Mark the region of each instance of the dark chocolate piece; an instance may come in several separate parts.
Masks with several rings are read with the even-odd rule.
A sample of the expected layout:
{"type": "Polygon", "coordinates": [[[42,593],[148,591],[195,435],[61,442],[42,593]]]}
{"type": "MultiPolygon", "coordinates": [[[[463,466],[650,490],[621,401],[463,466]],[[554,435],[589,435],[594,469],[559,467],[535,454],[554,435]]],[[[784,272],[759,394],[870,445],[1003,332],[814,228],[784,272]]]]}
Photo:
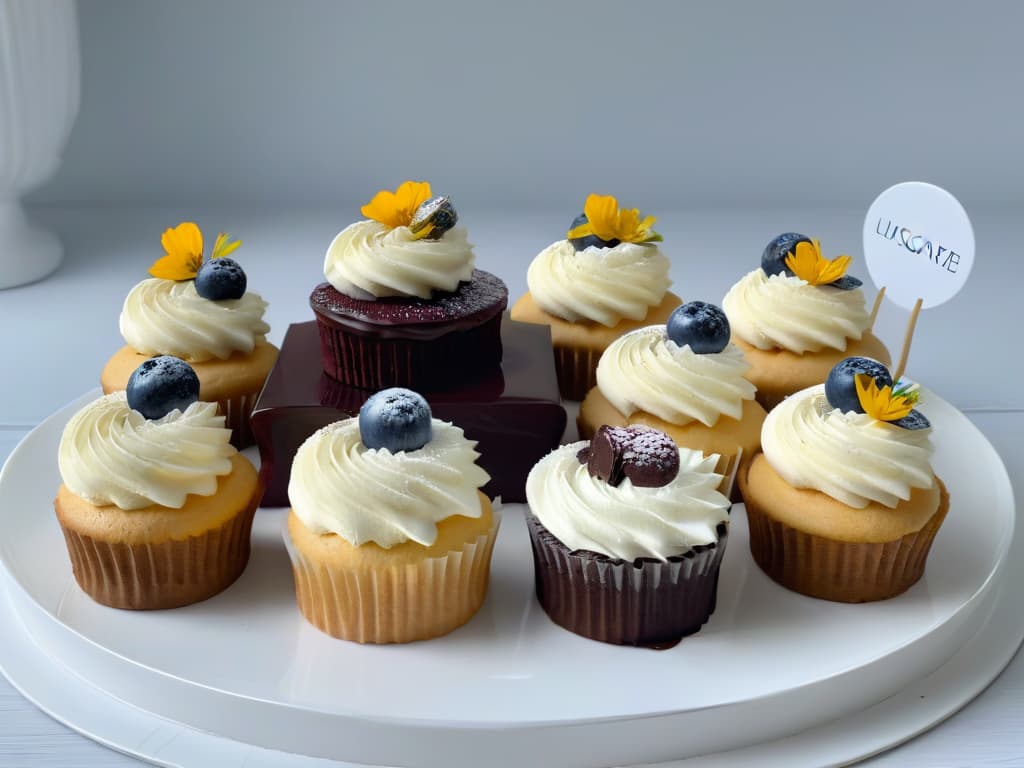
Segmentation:
{"type": "Polygon", "coordinates": [[[657,430],[639,425],[620,427],[602,425],[598,429],[591,443],[587,461],[588,470],[591,475],[604,480],[616,487],[627,477],[635,487],[662,487],[671,482],[678,474],[680,463],[678,448],[673,440],[666,434],[657,430]]]}
{"type": "MultiPolygon", "coordinates": [[[[479,463],[491,476],[491,482],[482,489],[489,497],[500,496],[507,502],[525,502],[525,478],[534,464],[559,444],[566,425],[566,414],[560,403],[548,327],[514,322],[504,316],[501,326],[504,357],[500,367],[460,387],[424,394],[435,417],[461,426],[468,438],[478,441],[479,463]]],[[[321,371],[317,325],[314,321],[289,326],[277,361],[255,406],[251,421],[261,455],[261,477],[265,485],[264,506],[286,506],[290,464],[299,445],[312,433],[324,425],[356,414],[372,392],[335,381],[321,371]]]]}

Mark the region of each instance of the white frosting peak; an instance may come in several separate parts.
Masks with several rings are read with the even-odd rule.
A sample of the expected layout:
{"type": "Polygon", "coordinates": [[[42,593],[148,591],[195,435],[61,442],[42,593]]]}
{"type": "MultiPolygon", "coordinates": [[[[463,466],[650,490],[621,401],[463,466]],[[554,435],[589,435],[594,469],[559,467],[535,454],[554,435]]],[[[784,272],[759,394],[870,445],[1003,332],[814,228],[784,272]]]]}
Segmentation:
{"type": "Polygon", "coordinates": [[[828,285],[813,286],[800,278],[783,273],[769,276],[760,267],[746,275],[729,290],[722,303],[734,335],[758,349],[783,349],[799,354],[827,349],[845,350],[849,339],[859,340],[867,328],[869,317],[861,289],[844,290],[828,285]]]}
{"type": "Polygon", "coordinates": [[[642,557],[662,560],[681,555],[692,547],[718,541],[717,525],[727,522],[730,503],[717,489],[722,476],[713,472],[719,457],[716,453],[704,458],[700,452],[680,447],[680,473],[663,487],[636,487],[626,478],[617,487],[590,475],[586,465],[577,460],[577,453],[589,443],[582,441],[560,447],[539,461],[528,475],[526,492],[531,511],[550,532],[571,550],[586,550],[629,561],[642,557]]]}
{"type": "Polygon", "coordinates": [[[175,410],[157,420],[149,420],[128,406],[125,391],[120,391],[99,398],[76,413],[65,427],[59,447],[59,467],[63,482],[71,492],[95,506],[114,505],[123,510],[135,510],[155,504],[172,508],[182,508],[189,493],[208,497],[217,491],[217,477],[231,473],[231,457],[237,452],[230,444],[231,430],[224,428],[224,416],[218,415],[216,403],[198,402],[192,404],[183,412],[175,410]]]}
{"type": "Polygon", "coordinates": [[[369,299],[392,296],[403,296],[429,299],[434,291],[454,292],[460,283],[472,279],[475,257],[464,228],[456,227],[448,231],[439,239],[414,239],[411,230],[403,226],[391,228],[376,221],[364,220],[350,225],[338,234],[328,247],[324,264],[324,273],[328,282],[341,293],[359,299],[369,299]]]}
{"type": "Polygon", "coordinates": [[[550,245],[534,258],[528,269],[527,280],[530,292],[539,307],[548,313],[572,322],[588,320],[612,327],[623,319],[642,320],[650,308],[660,304],[671,282],[668,275],[669,261],[656,246],[648,244],[621,243],[611,248],[591,247],[579,252],[565,239],[550,245]]]}
{"type": "Polygon", "coordinates": [[[673,424],[682,425],[696,420],[707,426],[714,426],[722,415],[739,420],[742,415],[744,401],[754,399],[756,387],[743,376],[750,368],[740,349],[730,343],[721,353],[697,354],[687,344],[681,347],[667,337],[664,325],[643,327],[624,335],[611,344],[601,356],[596,373],[599,391],[626,418],[639,411],[645,411],[673,424]]]}
{"type": "Polygon", "coordinates": [[[386,449],[368,449],[361,441],[357,418],[349,418],[329,425],[317,431],[300,446],[293,461],[288,491],[289,499],[296,516],[315,534],[335,533],[356,547],[371,541],[385,548],[411,540],[428,547],[435,541],[439,522],[455,514],[478,519],[482,513],[478,491],[489,479],[489,475],[475,463],[479,455],[475,449],[476,443],[465,438],[462,430],[447,422],[432,420],[432,439],[424,447],[414,451],[392,453],[386,449]]]}
{"type": "Polygon", "coordinates": [[[240,299],[212,301],[198,295],[193,280],[175,281],[150,277],[137,284],[126,297],[119,321],[121,333],[127,344],[140,354],[149,355],[168,354],[193,362],[200,362],[214,358],[226,359],[236,352],[249,354],[271,328],[262,319],[268,304],[257,294],[248,291],[240,299]]]}
{"type": "Polygon", "coordinates": [[[762,429],[762,446],[765,457],[776,472],[792,487],[818,490],[851,507],[863,508],[873,501],[893,509],[901,500],[909,499],[912,488],[930,489],[935,479],[929,460],[933,450],[929,437],[931,429],[909,430],[873,419],[866,414],[832,409],[824,400],[824,385],[816,385],[790,396],[770,411],[762,429]]]}

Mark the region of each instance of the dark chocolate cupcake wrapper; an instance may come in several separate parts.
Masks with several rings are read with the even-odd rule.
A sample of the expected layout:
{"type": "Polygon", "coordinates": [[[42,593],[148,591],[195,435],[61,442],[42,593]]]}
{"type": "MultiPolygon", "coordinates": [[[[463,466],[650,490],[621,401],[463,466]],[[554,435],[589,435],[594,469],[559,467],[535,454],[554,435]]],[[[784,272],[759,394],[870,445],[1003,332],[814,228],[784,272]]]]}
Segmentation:
{"type": "Polygon", "coordinates": [[[599,641],[622,645],[665,646],[696,632],[706,623],[716,606],[718,576],[727,540],[727,526],[720,525],[718,544],[696,547],[684,555],[669,558],[666,562],[650,559],[625,561],[586,551],[571,551],[543,526],[533,514],[527,512],[527,522],[534,554],[536,590],[540,604],[555,623],[577,634],[599,641]]]}
{"type": "Polygon", "coordinates": [[[317,320],[321,343],[321,357],[324,373],[341,383],[369,390],[398,386],[425,391],[434,391],[498,370],[502,357],[502,344],[500,335],[501,313],[497,312],[493,318],[470,330],[452,332],[428,341],[396,338],[381,338],[354,332],[318,313],[317,320]]]}
{"type": "Polygon", "coordinates": [[[596,384],[596,370],[602,351],[566,346],[557,346],[553,347],[556,371],[561,395],[564,400],[582,401],[586,395],[596,384]]]}

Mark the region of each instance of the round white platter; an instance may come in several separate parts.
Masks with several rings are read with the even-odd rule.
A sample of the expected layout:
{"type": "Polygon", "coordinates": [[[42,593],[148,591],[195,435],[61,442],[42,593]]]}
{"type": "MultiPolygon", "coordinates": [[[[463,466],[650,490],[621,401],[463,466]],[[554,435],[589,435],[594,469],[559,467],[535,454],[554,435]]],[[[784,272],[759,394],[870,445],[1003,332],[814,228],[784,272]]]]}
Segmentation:
{"type": "Polygon", "coordinates": [[[451,767],[487,765],[584,767],[650,763],[667,764],[695,757],[710,764],[749,755],[781,765],[842,763],[877,752],[925,729],[965,704],[1004,668],[1024,633],[1023,598],[1003,584],[1017,583],[1022,567],[1009,479],[994,449],[962,414],[933,394],[924,409],[934,423],[935,469],[951,489],[952,509],[934,545],[924,580],[891,601],[864,605],[837,605],[792,594],[767,579],[750,559],[742,506],[735,507],[716,613],[700,633],[665,651],[614,647],[584,640],[550,623],[532,594],[532,562],[520,508],[507,505],[495,553],[489,597],[473,621],[445,638],[402,646],[361,646],[333,640],[304,623],[295,608],[289,565],[281,537],[282,510],[260,510],[256,520],[252,562],[236,585],[205,603],[172,611],[131,613],[96,605],[75,586],[51,504],[59,480],[55,458],[61,430],[72,413],[97,394],[91,393],[48,418],[13,452],[0,477],[0,560],[8,576],[0,610],[10,631],[0,638],[0,664],[14,685],[48,712],[101,742],[161,764],[188,765],[219,754],[218,765],[308,766],[328,758],[353,764],[451,767]]]}

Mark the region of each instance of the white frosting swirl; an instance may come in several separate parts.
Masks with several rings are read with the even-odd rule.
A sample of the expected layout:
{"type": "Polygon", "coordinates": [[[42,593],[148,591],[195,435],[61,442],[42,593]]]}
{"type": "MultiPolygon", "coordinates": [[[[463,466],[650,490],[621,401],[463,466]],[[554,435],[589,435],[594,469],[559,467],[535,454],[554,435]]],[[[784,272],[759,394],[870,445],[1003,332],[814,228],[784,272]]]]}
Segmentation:
{"type": "Polygon", "coordinates": [[[446,232],[438,239],[414,239],[411,230],[403,226],[391,228],[370,219],[351,224],[338,234],[328,247],[324,264],[324,273],[328,282],[341,293],[359,299],[369,299],[392,296],[403,296],[430,299],[433,291],[454,291],[460,283],[472,279],[475,257],[464,228],[456,227],[446,232]]]}
{"type": "Polygon", "coordinates": [[[663,325],[645,327],[624,335],[612,343],[601,356],[596,373],[599,391],[626,418],[639,411],[645,411],[673,424],[683,425],[696,420],[709,427],[714,426],[722,414],[737,420],[742,416],[744,400],[754,400],[756,387],[743,376],[750,368],[740,349],[730,343],[721,353],[695,354],[689,345],[680,346],[668,339],[663,325]]]}
{"type": "Polygon", "coordinates": [[[475,448],[476,443],[465,438],[462,429],[436,419],[432,420],[433,437],[422,449],[392,453],[386,449],[369,449],[362,443],[357,418],[350,418],[329,425],[317,431],[300,446],[293,461],[288,491],[289,499],[296,516],[315,534],[335,533],[356,547],[372,541],[385,548],[411,540],[426,546],[433,544],[437,535],[437,523],[453,515],[479,518],[482,511],[477,489],[487,483],[489,475],[475,463],[479,455],[475,448]]]}
{"type": "Polygon", "coordinates": [[[569,321],[590,320],[611,328],[623,319],[641,320],[648,314],[648,309],[661,303],[670,284],[668,260],[656,246],[649,244],[621,243],[611,248],[590,247],[578,252],[567,239],[549,245],[535,257],[528,268],[527,279],[529,289],[538,306],[546,312],[569,321]]]}
{"type": "Polygon", "coordinates": [[[818,490],[850,507],[863,508],[873,501],[891,508],[909,497],[912,488],[930,489],[935,479],[929,460],[933,450],[929,437],[931,429],[908,430],[876,420],[865,414],[831,408],[824,399],[824,385],[818,385],[798,392],[780,403],[769,414],[762,428],[762,447],[765,457],[778,474],[792,487],[818,490]]]}
{"type": "Polygon", "coordinates": [[[125,391],[120,391],[99,398],[76,413],[65,427],[59,447],[58,461],[63,482],[71,492],[95,506],[113,505],[125,511],[156,505],[177,509],[183,506],[188,495],[211,496],[217,491],[217,477],[231,473],[231,457],[237,452],[230,444],[231,430],[224,427],[224,416],[218,415],[217,403],[195,402],[184,411],[174,410],[158,420],[149,420],[128,406],[125,391]]]}
{"type": "Polygon", "coordinates": [[[827,285],[813,286],[800,278],[782,273],[769,276],[759,267],[740,279],[727,293],[722,303],[734,335],[758,349],[783,349],[799,354],[826,349],[845,350],[849,339],[859,340],[870,321],[861,289],[843,290],[827,285]]]}
{"type": "Polygon", "coordinates": [[[692,547],[718,541],[716,526],[728,520],[729,500],[717,490],[722,477],[713,471],[719,458],[717,454],[704,458],[700,452],[680,447],[680,468],[677,477],[663,487],[635,487],[627,477],[617,487],[590,475],[586,465],[577,460],[577,453],[589,443],[583,441],[560,447],[539,461],[528,474],[526,492],[531,511],[550,532],[571,550],[586,550],[629,561],[642,557],[662,560],[681,555],[692,547]]]}
{"type": "Polygon", "coordinates": [[[179,281],[150,278],[136,284],[126,297],[119,321],[121,333],[127,344],[140,354],[149,355],[163,354],[176,356],[191,362],[200,362],[214,358],[226,359],[236,352],[249,354],[271,328],[262,319],[268,304],[257,294],[248,291],[239,299],[212,301],[198,295],[193,280],[179,281]]]}

